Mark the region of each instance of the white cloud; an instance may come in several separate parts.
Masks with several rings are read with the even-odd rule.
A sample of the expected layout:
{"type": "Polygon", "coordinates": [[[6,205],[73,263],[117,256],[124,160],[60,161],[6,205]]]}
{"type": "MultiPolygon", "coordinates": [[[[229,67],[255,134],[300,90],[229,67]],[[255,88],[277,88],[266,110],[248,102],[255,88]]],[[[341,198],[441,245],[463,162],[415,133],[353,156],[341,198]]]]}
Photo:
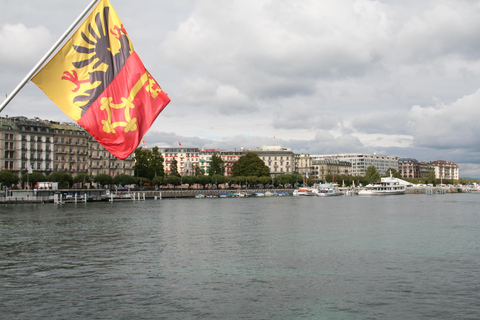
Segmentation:
{"type": "MultiPolygon", "coordinates": [[[[480,81],[480,37],[475,33],[480,27],[480,5],[478,1],[456,0],[393,1],[389,0],[307,0],[297,1],[277,0],[191,1],[141,0],[133,6],[131,2],[117,2],[113,5],[130,34],[132,42],[146,66],[172,100],[151,128],[158,143],[176,143],[180,137],[184,145],[237,148],[263,146],[276,134],[278,143],[303,153],[382,152],[394,156],[416,157],[422,160],[450,159],[468,167],[471,172],[478,170],[479,129],[477,125],[480,81]],[[132,10],[135,6],[149,10],[132,10]],[[162,141],[160,132],[166,133],[162,141]]],[[[2,96],[18,83],[89,2],[85,0],[73,2],[58,0],[12,2],[0,0],[0,88],[2,96]]],[[[28,85],[15,99],[3,114],[61,118],[62,113],[38,90],[28,85]]]]}
{"type": "MultiPolygon", "coordinates": [[[[49,48],[48,46],[52,41],[51,35],[47,29],[41,26],[32,28],[28,28],[22,24],[6,24],[0,26],[0,66],[4,75],[8,75],[10,72],[23,73],[27,74],[29,70],[28,68],[32,69],[49,48]]],[[[1,77],[0,84],[4,82],[5,78],[1,77]]]]}

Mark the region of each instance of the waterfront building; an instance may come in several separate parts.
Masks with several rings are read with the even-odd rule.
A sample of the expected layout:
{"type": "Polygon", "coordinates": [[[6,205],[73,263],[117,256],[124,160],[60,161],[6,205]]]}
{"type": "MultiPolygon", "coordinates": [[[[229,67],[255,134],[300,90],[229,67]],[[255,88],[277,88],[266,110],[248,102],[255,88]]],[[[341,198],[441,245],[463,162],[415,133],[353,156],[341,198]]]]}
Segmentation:
{"type": "Polygon", "coordinates": [[[70,174],[73,176],[80,173],[88,174],[87,149],[87,140],[90,135],[81,127],[75,123],[68,123],[50,122],[50,127],[54,134],[55,156],[54,172],[65,172],[70,174]]]}
{"type": "Polygon", "coordinates": [[[447,180],[458,180],[459,178],[459,166],[453,162],[452,161],[438,160],[437,161],[433,161],[429,163],[432,165],[435,172],[435,177],[436,179],[447,180]]]}
{"type": "Polygon", "coordinates": [[[75,123],[62,123],[36,118],[30,119],[26,117],[0,117],[0,158],[1,170],[7,170],[21,177],[30,168],[47,176],[53,172],[66,172],[74,177],[81,172],[87,174],[92,178],[100,173],[114,175],[121,174],[134,175],[134,153],[124,160],[120,160],[113,156],[81,127],[75,123]]]}
{"type": "Polygon", "coordinates": [[[0,120],[0,156],[1,170],[9,171],[20,177],[31,169],[32,170],[47,175],[54,171],[54,135],[50,127],[48,122],[38,119],[40,118],[30,119],[23,117],[2,117],[0,120]]]}
{"type": "Polygon", "coordinates": [[[167,177],[172,171],[172,163],[175,159],[177,163],[177,170],[180,175],[192,175],[190,171],[192,170],[194,171],[199,162],[200,158],[199,148],[159,148],[159,151],[162,155],[164,159],[164,170],[167,177]]]}
{"type": "Polygon", "coordinates": [[[352,164],[349,162],[331,158],[327,158],[321,159],[312,160],[312,174],[315,178],[316,181],[321,181],[326,182],[325,176],[328,174],[332,175],[333,177],[341,175],[352,175],[352,164]]]}
{"type": "Polygon", "coordinates": [[[92,136],[88,135],[87,144],[87,163],[88,175],[92,178],[99,174],[108,174],[113,177],[120,174],[134,176],[134,172],[135,160],[134,153],[130,154],[125,160],[120,160],[114,156],[95,140],[92,136]]]}
{"type": "Polygon", "coordinates": [[[233,173],[233,167],[234,163],[238,161],[240,157],[246,154],[246,152],[242,150],[238,151],[237,150],[231,151],[221,150],[220,153],[221,158],[223,161],[224,166],[225,170],[225,176],[231,177],[233,173]]]}
{"type": "Polygon", "coordinates": [[[415,159],[411,158],[403,158],[398,160],[398,171],[403,178],[427,178],[430,172],[433,168],[433,165],[423,161],[419,161],[415,159]]]}
{"type": "Polygon", "coordinates": [[[291,149],[279,146],[265,146],[260,149],[249,150],[251,152],[256,153],[259,157],[265,164],[270,170],[270,176],[273,178],[281,174],[290,174],[294,172],[295,164],[295,156],[291,149]]]}
{"type": "Polygon", "coordinates": [[[295,154],[294,157],[294,173],[299,174],[305,177],[307,176],[311,178],[315,179],[314,174],[314,169],[312,163],[313,159],[312,158],[309,154],[295,154]]]}
{"type": "Polygon", "coordinates": [[[380,175],[385,176],[389,174],[387,172],[390,167],[394,169],[398,168],[398,157],[392,157],[383,155],[371,154],[345,153],[344,154],[316,155],[311,157],[316,160],[327,159],[337,159],[337,160],[350,162],[352,165],[352,171],[351,175],[356,176],[365,176],[367,168],[373,165],[380,174],[380,175]]]}

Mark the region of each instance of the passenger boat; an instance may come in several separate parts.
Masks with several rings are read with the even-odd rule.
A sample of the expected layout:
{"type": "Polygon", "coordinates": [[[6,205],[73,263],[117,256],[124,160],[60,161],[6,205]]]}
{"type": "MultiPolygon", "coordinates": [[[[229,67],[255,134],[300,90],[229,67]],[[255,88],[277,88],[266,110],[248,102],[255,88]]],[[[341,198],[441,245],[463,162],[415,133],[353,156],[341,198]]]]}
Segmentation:
{"type": "Polygon", "coordinates": [[[405,194],[406,190],[406,185],[399,183],[399,179],[393,178],[390,173],[390,177],[385,178],[381,178],[381,182],[375,182],[364,187],[366,188],[359,191],[358,194],[360,196],[365,196],[388,195],[396,195],[405,194]]]}
{"type": "Polygon", "coordinates": [[[315,195],[320,197],[339,196],[344,194],[336,187],[330,184],[323,184],[318,186],[318,191],[315,195]]]}

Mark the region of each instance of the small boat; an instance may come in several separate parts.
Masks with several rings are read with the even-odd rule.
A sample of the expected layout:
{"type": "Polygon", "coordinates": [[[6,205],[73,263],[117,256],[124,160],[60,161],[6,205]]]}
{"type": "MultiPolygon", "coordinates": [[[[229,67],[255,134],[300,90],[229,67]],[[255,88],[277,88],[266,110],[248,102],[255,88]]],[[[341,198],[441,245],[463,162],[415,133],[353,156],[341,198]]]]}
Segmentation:
{"type": "Polygon", "coordinates": [[[314,188],[305,187],[301,187],[301,188],[294,190],[293,195],[294,196],[314,196],[318,191],[318,189],[314,188]]]}
{"type": "Polygon", "coordinates": [[[134,201],[135,199],[133,194],[128,193],[126,194],[110,194],[107,198],[110,202],[125,201],[134,201]]]}
{"type": "Polygon", "coordinates": [[[339,196],[344,194],[338,189],[338,188],[330,184],[323,184],[318,186],[318,192],[314,195],[321,197],[339,196]]]}
{"type": "Polygon", "coordinates": [[[205,195],[203,194],[197,194],[196,193],[195,198],[205,198],[205,195]]]}

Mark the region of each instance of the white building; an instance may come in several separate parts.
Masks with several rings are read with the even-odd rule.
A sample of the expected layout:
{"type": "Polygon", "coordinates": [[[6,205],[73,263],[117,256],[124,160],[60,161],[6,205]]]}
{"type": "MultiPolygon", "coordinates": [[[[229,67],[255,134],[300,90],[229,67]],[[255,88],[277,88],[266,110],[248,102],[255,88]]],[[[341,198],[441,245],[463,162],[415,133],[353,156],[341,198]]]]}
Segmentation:
{"type": "Polygon", "coordinates": [[[333,159],[350,162],[352,165],[352,169],[351,174],[354,176],[365,176],[367,168],[373,165],[380,174],[380,175],[385,176],[389,174],[387,172],[390,167],[397,170],[398,166],[398,157],[392,157],[383,155],[371,154],[346,153],[344,154],[318,155],[312,155],[312,159],[316,160],[333,159]]]}
{"type": "Polygon", "coordinates": [[[435,178],[437,179],[454,180],[458,180],[459,178],[459,166],[453,162],[451,161],[440,160],[436,161],[433,161],[429,163],[432,165],[435,172],[435,178]]]}
{"type": "Polygon", "coordinates": [[[279,146],[265,146],[260,149],[250,150],[251,152],[256,153],[259,157],[270,169],[270,174],[272,178],[278,175],[283,174],[290,174],[294,172],[295,157],[291,149],[279,146]]]}

